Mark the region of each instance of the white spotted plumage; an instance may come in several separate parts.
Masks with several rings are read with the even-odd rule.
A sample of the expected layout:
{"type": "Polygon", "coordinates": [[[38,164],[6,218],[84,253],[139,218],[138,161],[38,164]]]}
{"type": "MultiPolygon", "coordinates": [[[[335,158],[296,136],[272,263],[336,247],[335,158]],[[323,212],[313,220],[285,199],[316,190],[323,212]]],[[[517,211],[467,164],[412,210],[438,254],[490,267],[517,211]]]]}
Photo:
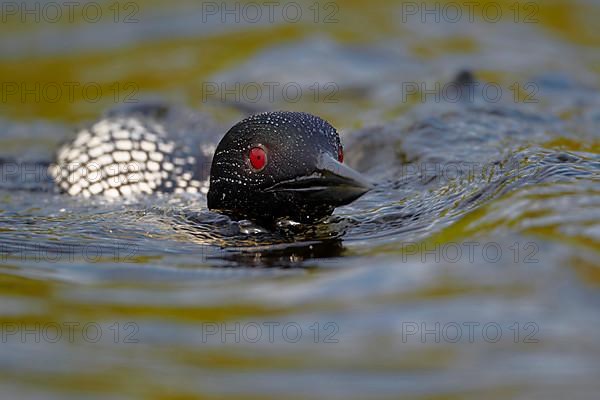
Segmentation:
{"type": "Polygon", "coordinates": [[[169,138],[161,125],[151,120],[132,117],[113,117],[101,120],[89,128],[79,131],[74,140],[64,145],[58,152],[56,163],[48,170],[61,190],[71,195],[81,195],[87,197],[94,195],[103,195],[107,197],[131,196],[143,193],[162,192],[187,192],[194,193],[207,191],[208,181],[197,175],[198,161],[190,148],[169,138]]]}

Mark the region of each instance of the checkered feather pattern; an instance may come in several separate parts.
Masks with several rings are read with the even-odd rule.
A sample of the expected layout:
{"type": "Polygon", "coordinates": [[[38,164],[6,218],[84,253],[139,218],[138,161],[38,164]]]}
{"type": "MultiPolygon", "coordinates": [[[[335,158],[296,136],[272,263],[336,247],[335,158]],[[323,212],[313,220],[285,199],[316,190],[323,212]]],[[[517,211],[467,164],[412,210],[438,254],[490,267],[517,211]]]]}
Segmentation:
{"type": "MultiPolygon", "coordinates": [[[[87,128],[79,131],[74,140],[62,146],[58,152],[55,164],[50,167],[50,173],[61,190],[71,195],[118,197],[157,192],[194,193],[202,192],[206,193],[208,189],[208,169],[210,159],[198,148],[192,144],[177,140],[169,135],[165,126],[158,120],[137,115],[115,115],[101,120],[87,128]]],[[[206,154],[213,149],[205,149],[206,154]]]]}

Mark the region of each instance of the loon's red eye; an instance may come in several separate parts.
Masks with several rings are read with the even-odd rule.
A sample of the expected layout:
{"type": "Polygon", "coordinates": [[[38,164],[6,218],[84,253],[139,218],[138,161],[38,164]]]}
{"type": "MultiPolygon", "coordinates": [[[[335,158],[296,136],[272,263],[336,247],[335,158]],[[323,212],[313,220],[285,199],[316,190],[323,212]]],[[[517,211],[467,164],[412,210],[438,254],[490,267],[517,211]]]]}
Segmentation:
{"type": "Polygon", "coordinates": [[[260,147],[254,147],[250,149],[249,158],[252,168],[258,171],[263,169],[267,163],[267,155],[264,149],[260,147]]]}
{"type": "Polygon", "coordinates": [[[343,163],[344,157],[343,150],[344,149],[340,146],[338,150],[338,161],[341,163],[343,163]]]}

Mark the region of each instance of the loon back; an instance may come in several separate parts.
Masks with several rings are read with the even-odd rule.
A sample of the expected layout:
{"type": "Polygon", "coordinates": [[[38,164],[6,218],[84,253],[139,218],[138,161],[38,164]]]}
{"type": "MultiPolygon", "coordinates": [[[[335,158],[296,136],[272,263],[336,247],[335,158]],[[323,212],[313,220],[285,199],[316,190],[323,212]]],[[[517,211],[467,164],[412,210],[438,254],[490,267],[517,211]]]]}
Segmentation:
{"type": "Polygon", "coordinates": [[[50,173],[61,190],[71,195],[117,197],[156,192],[195,193],[208,191],[210,165],[219,130],[206,116],[188,110],[172,108],[158,104],[145,104],[132,107],[126,107],[110,111],[106,116],[87,128],[79,130],[75,138],[61,147],[57,153],[55,163],[50,168],[50,173]]]}

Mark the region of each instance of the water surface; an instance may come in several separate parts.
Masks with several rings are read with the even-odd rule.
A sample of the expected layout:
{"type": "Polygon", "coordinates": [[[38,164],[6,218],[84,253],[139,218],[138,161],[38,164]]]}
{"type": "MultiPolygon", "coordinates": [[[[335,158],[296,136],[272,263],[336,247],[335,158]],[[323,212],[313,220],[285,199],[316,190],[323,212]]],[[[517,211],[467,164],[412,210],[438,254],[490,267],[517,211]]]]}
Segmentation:
{"type": "Polygon", "coordinates": [[[598,33],[599,4],[593,1],[541,1],[532,21],[524,22],[524,8],[516,24],[508,2],[498,2],[506,14],[499,22],[489,22],[478,11],[475,20],[427,22],[407,17],[397,2],[338,2],[334,20],[324,22],[325,2],[315,24],[309,3],[298,2],[306,16],[300,21],[227,22],[208,17],[197,2],[178,2],[176,6],[150,1],[141,3],[132,23],[115,23],[108,11],[101,21],[89,24],[83,17],[57,23],[7,21],[2,26],[0,70],[4,83],[0,127],[0,154],[4,161],[0,189],[0,328],[0,389],[7,398],[357,398],[595,398],[599,390],[600,351],[598,305],[600,234],[600,107],[598,33]],[[124,99],[161,99],[203,111],[225,129],[248,112],[276,109],[307,110],[329,119],[342,132],[347,162],[378,184],[375,190],[314,227],[285,226],[271,232],[206,211],[203,195],[157,195],[126,201],[85,200],[54,193],[44,171],[58,143],[72,136],[74,126],[89,122],[124,99]],[[219,85],[292,84],[305,94],[295,103],[278,91],[273,98],[209,95],[207,82],[219,85]],[[97,102],[81,90],[57,98],[20,96],[23,85],[42,88],[73,83],[99,86],[104,94],[97,102]],[[472,97],[451,100],[449,82],[462,70],[474,70],[480,87],[502,87],[499,99],[475,89],[472,97]],[[410,93],[416,83],[431,92],[410,93]]]}

